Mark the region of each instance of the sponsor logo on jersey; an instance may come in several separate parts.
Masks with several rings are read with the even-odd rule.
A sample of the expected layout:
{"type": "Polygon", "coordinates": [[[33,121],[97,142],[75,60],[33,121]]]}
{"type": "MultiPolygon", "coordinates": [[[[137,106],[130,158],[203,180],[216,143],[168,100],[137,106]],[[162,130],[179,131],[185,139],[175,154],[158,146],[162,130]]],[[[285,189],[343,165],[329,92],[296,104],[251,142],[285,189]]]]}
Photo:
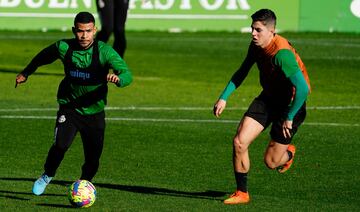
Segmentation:
{"type": "Polygon", "coordinates": [[[79,70],[74,70],[70,71],[70,76],[76,78],[86,80],[86,79],[90,79],[91,75],[90,77],[90,73],[78,71],[79,70]]]}

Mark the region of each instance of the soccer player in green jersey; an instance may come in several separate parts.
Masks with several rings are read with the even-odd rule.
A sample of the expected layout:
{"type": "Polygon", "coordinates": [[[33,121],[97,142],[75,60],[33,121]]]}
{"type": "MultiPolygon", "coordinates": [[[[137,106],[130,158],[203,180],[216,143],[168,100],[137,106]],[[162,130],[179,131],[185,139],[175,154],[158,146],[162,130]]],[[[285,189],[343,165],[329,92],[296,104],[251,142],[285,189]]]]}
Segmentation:
{"type": "Polygon", "coordinates": [[[129,5],[129,0],[96,0],[96,4],[99,17],[101,24],[101,31],[98,33],[96,39],[107,42],[113,32],[114,40],[113,47],[119,54],[123,59],[125,53],[126,47],[127,41],[126,43],[125,28],[128,11],[129,5]]]}
{"type": "Polygon", "coordinates": [[[44,165],[44,172],[35,182],[32,190],[35,195],[41,195],[55,174],[66,152],[71,145],[78,131],[81,135],[84,151],[85,161],[82,167],[82,173],[80,179],[91,181],[97,172],[99,166],[99,162],[103,147],[105,126],[105,117],[104,108],[106,104],[108,89],[108,83],[112,83],[119,87],[124,87],[128,85],[132,82],[132,75],[126,63],[112,47],[105,43],[94,39],[97,30],[95,24],[95,20],[92,14],[87,12],[79,12],[74,19],[74,26],[72,29],[75,38],[60,40],[49,46],[36,55],[23,71],[16,76],[16,85],[26,82],[29,76],[36,71],[38,67],[51,63],[58,59],[63,62],[65,75],[58,88],[57,99],[59,106],[55,127],[55,140],[48,153],[46,161],[44,165]]]}
{"type": "Polygon", "coordinates": [[[247,55],[239,69],[234,74],[226,87],[214,106],[214,115],[219,117],[225,108],[227,99],[230,95],[242,82],[246,77],[252,66],[256,63],[260,74],[260,83],[263,89],[259,96],[252,102],[239,124],[236,134],[233,140],[233,165],[237,188],[235,193],[223,202],[226,204],[234,204],[249,203],[250,197],[247,188],[247,177],[250,167],[250,161],[248,151],[249,145],[255,140],[257,136],[271,124],[271,129],[270,133],[271,139],[265,153],[264,160],[268,168],[272,169],[276,169],[281,173],[285,172],[291,167],[295,153],[295,146],[290,144],[298,128],[304,120],[306,114],[305,101],[310,90],[310,84],[306,69],[298,54],[286,39],[280,36],[275,33],[276,17],[273,11],[266,9],[262,9],[252,14],[252,40],[249,47],[247,55]]]}

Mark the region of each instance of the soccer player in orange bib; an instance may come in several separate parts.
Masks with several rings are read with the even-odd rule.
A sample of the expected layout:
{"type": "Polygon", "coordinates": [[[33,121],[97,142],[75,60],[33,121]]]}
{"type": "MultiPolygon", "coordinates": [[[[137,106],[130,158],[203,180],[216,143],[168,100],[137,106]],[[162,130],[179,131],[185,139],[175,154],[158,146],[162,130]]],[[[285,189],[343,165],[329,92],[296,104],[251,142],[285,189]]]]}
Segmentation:
{"type": "Polygon", "coordinates": [[[296,51],[286,39],[275,33],[276,19],[274,12],[268,9],[260,9],[252,15],[252,39],[245,59],[240,67],[234,74],[217,101],[214,106],[214,115],[218,118],[226,107],[226,102],[231,93],[237,89],[246,77],[252,66],[256,63],[259,70],[260,83],[263,89],[258,97],[255,98],[248,108],[239,124],[236,134],[233,140],[233,165],[237,188],[235,192],[228,199],[224,200],[224,204],[241,204],[248,203],[250,199],[249,193],[247,187],[247,177],[250,167],[250,161],[248,151],[248,147],[259,135],[264,130],[271,125],[270,135],[271,139],[265,152],[264,161],[267,167],[271,169],[275,169],[281,173],[286,172],[291,166],[294,159],[296,148],[291,142],[299,127],[305,119],[306,113],[305,101],[310,91],[310,85],[308,75],[304,65],[296,51]]]}

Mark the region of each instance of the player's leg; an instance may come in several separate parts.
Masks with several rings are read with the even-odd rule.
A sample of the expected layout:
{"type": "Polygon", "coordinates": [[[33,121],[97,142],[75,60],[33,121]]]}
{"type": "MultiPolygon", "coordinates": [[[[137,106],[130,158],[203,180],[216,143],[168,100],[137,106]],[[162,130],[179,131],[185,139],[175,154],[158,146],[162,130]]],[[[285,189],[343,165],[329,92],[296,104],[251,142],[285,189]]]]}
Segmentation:
{"type": "Polygon", "coordinates": [[[292,157],[292,155],[288,156],[288,152],[287,150],[289,145],[287,144],[282,144],[276,141],[272,140],[271,140],[266,150],[264,158],[265,163],[269,169],[274,169],[284,164],[288,161],[289,161],[290,156],[292,157]]]}
{"type": "Polygon", "coordinates": [[[264,127],[259,122],[252,118],[245,115],[238,128],[237,133],[233,141],[233,163],[234,171],[237,187],[236,192],[223,202],[226,204],[232,204],[249,203],[250,199],[247,188],[247,175],[249,171],[250,167],[250,161],[248,151],[248,147],[257,136],[263,131],[264,127]]]}
{"type": "Polygon", "coordinates": [[[285,138],[282,131],[283,131],[282,126],[283,120],[284,119],[280,118],[274,121],[272,128],[270,132],[272,140],[270,141],[265,154],[264,159],[267,166],[271,169],[277,168],[280,173],[287,171],[292,165],[293,161],[296,151],[296,147],[292,144],[290,144],[292,140],[298,129],[303,122],[306,116],[306,108],[305,103],[295,116],[293,121],[293,125],[290,131],[291,137],[285,138]]]}
{"type": "Polygon", "coordinates": [[[86,126],[80,131],[82,139],[83,144],[85,161],[82,167],[82,173],[80,179],[91,181],[98,171],[99,163],[103,148],[104,137],[105,125],[105,114],[106,113],[102,112],[88,117],[85,124],[86,126]]]}
{"type": "Polygon", "coordinates": [[[118,1],[116,0],[96,0],[96,4],[99,17],[101,25],[101,30],[97,33],[96,38],[99,40],[106,42],[108,41],[114,28],[113,29],[114,23],[114,1],[118,1]]]}
{"type": "Polygon", "coordinates": [[[61,109],[58,111],[57,118],[54,133],[54,138],[55,142],[51,147],[48,153],[44,167],[44,172],[35,182],[33,186],[33,193],[37,195],[41,195],[44,191],[46,187],[50,182],[55,175],[56,171],[64,157],[65,153],[70,146],[76,134],[77,130],[73,115],[76,112],[71,112],[61,109]]]}
{"type": "Polygon", "coordinates": [[[117,1],[113,4],[115,4],[114,19],[114,42],[113,47],[119,54],[124,59],[124,55],[127,44],[126,39],[125,31],[125,27],[127,16],[129,4],[128,0],[120,0],[122,1],[117,1]]]}
{"type": "Polygon", "coordinates": [[[237,186],[237,190],[231,197],[224,201],[225,204],[233,204],[246,203],[250,201],[250,198],[247,189],[247,175],[250,168],[250,162],[248,152],[248,147],[263,130],[269,125],[269,120],[268,107],[266,103],[265,98],[260,94],[250,105],[247,111],[245,112],[243,120],[240,123],[237,132],[233,142],[233,163],[235,175],[237,186]]]}

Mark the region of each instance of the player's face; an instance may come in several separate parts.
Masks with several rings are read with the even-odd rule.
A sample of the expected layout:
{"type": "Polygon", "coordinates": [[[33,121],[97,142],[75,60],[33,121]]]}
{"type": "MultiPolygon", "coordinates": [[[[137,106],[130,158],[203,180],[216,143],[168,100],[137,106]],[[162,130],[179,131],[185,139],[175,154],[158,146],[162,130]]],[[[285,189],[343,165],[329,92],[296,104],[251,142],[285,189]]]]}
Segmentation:
{"type": "Polygon", "coordinates": [[[269,45],[274,35],[275,30],[273,25],[269,26],[265,26],[261,21],[256,21],[251,24],[252,31],[252,40],[255,45],[261,47],[261,48],[265,48],[268,44],[269,45]]]}
{"type": "Polygon", "coordinates": [[[95,23],[77,23],[73,28],[73,32],[80,46],[85,49],[89,48],[92,43],[93,43],[96,32],[96,28],[94,24],[95,23]]]}

